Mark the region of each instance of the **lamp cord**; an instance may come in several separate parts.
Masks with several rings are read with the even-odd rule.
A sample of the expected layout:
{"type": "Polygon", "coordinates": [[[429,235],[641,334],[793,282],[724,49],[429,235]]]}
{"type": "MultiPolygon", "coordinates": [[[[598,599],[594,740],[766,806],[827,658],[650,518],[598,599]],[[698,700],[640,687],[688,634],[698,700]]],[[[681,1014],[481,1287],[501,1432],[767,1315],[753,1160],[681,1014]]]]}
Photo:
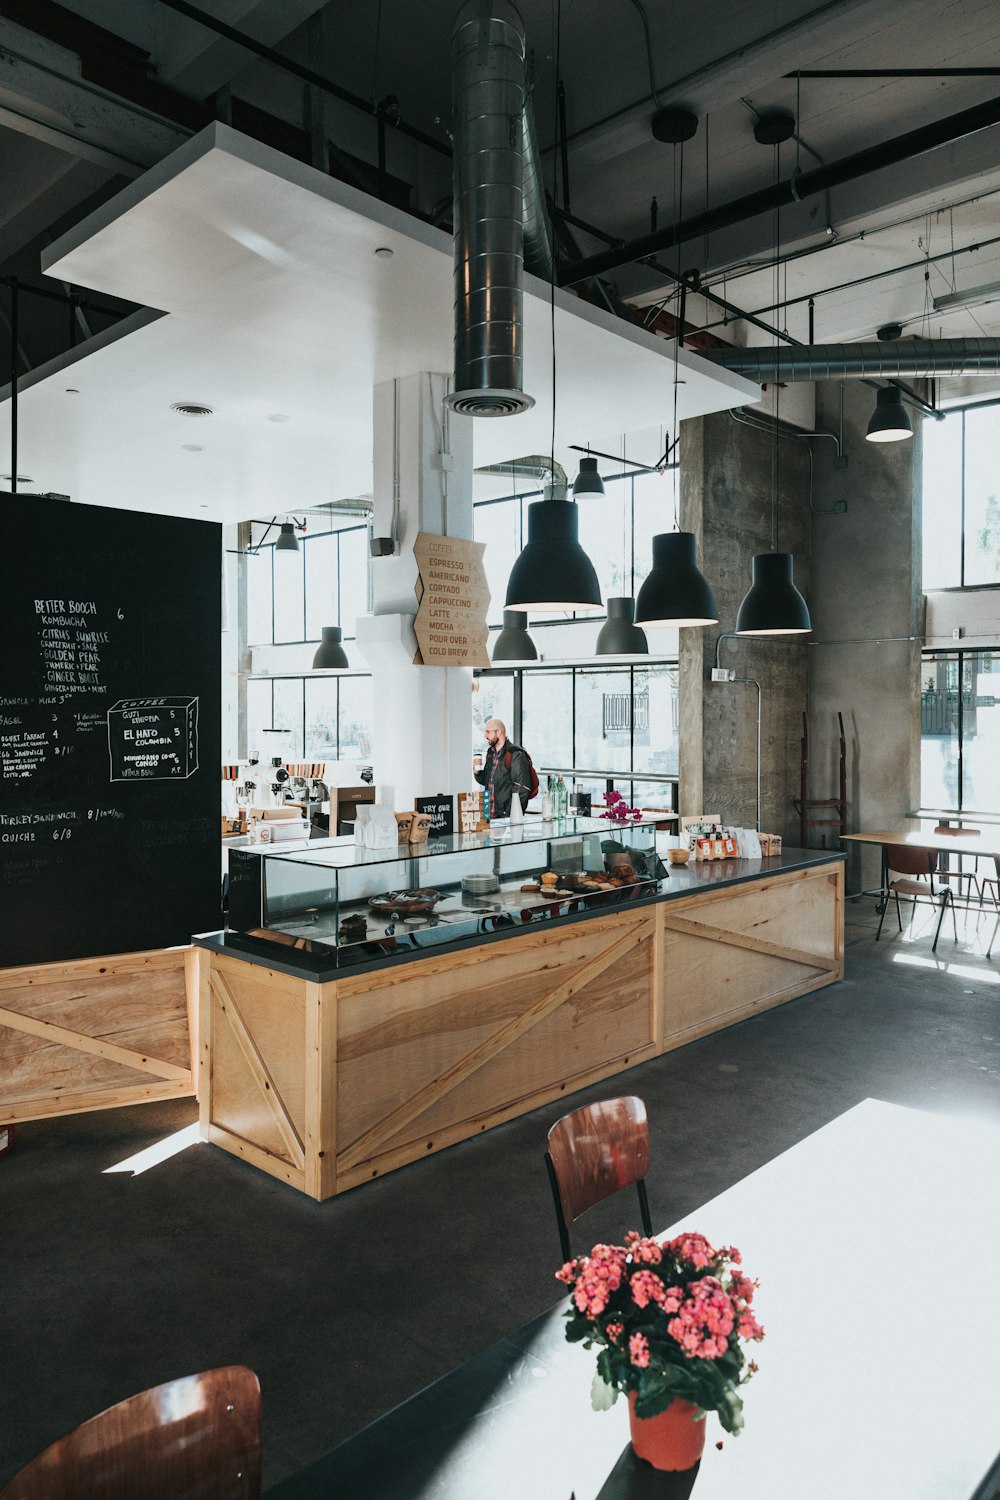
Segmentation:
{"type": "Polygon", "coordinates": [[[11,482],[11,493],[16,494],[18,490],[18,286],[12,281],[10,288],[11,370],[11,482]]]}
{"type": "MultiPolygon", "coordinates": [[[[779,431],[780,409],[780,380],[774,379],[774,427],[772,445],[772,552],[777,553],[779,549],[779,502],[780,454],[779,431]]],[[[774,211],[775,255],[774,270],[774,301],[778,303],[780,288],[780,207],[776,195],[774,211]]],[[[780,142],[774,145],[774,184],[776,189],[780,182],[780,142]]],[[[778,335],[776,326],[774,348],[776,355],[778,346],[778,335]]]]}
{"type": "MultiPolygon", "coordinates": [[[[550,280],[550,330],[552,365],[552,402],[550,448],[552,483],[554,488],[556,477],[555,444],[557,390],[557,369],[555,315],[555,291],[556,271],[554,251],[550,258],[551,269],[550,280]]],[[[554,0],[552,8],[552,24],[554,35],[554,48],[555,86],[553,94],[553,140],[559,140],[559,128],[558,85],[561,67],[561,0],[554,0]]],[[[552,166],[552,205],[557,201],[558,177],[558,152],[553,151],[552,166]]],[[[549,217],[553,246],[555,243],[555,227],[550,205],[549,217]]]]}

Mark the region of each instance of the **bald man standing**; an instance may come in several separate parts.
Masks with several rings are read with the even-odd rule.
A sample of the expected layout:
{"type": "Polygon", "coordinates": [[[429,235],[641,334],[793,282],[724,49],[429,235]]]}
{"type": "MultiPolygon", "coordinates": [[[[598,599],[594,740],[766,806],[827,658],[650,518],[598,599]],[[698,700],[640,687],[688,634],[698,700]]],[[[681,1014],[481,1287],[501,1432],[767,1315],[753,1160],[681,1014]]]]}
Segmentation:
{"type": "Polygon", "coordinates": [[[484,766],[480,769],[474,769],[475,780],[490,790],[491,817],[505,818],[510,816],[513,795],[516,789],[523,810],[527,805],[531,784],[530,761],[525,751],[508,740],[504,722],[498,719],[491,719],[485,726],[485,737],[489,745],[484,766]]]}

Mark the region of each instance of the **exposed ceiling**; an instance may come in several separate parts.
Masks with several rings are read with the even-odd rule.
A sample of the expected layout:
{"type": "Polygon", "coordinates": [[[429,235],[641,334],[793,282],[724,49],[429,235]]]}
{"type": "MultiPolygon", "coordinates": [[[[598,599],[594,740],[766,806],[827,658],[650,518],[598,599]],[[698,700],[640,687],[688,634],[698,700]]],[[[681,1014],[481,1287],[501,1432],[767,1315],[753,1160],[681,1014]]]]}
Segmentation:
{"type": "MultiPolygon", "coordinates": [[[[555,74],[565,83],[569,213],[605,237],[569,223],[582,257],[649,231],[653,196],[659,230],[788,179],[1000,98],[1000,7],[992,0],[770,0],[680,0],[669,6],[649,0],[520,0],[536,81],[535,106],[547,177],[564,207],[567,187],[557,172],[555,74]],[[651,69],[659,105],[680,104],[698,115],[697,134],[681,149],[652,138],[651,69]],[[776,149],[754,140],[755,119],[774,108],[797,115],[797,138],[776,149]]],[[[397,96],[403,127],[385,129],[385,173],[379,174],[376,118],[306,85],[160,0],[124,6],[108,0],[0,0],[0,141],[5,167],[0,194],[0,271],[35,286],[89,285],[73,256],[41,275],[44,247],[180,146],[217,115],[286,152],[306,157],[319,137],[331,143],[331,168],[339,177],[418,212],[416,240],[450,214],[447,155],[419,143],[407,129],[446,147],[450,89],[450,33],[457,0],[367,0],[345,7],[308,0],[202,0],[200,10],[272,47],[365,101],[397,96]]],[[[904,336],[1000,335],[1000,300],[934,307],[934,300],[1000,281],[1000,126],[990,124],[781,208],[739,219],[656,253],[659,267],[697,271],[711,289],[799,341],[809,338],[810,295],[817,342],[871,338],[883,324],[901,323],[904,336]]],[[[23,293],[19,298],[21,376],[51,359],[131,310],[125,297],[155,308],[156,278],[136,277],[70,308],[23,293]]],[[[606,287],[652,317],[678,308],[667,272],[627,262],[606,272],[606,287]]],[[[733,342],[768,342],[774,336],[689,295],[685,321],[733,342]]],[[[244,443],[246,468],[280,467],[293,424],[265,424],[277,406],[261,391],[266,437],[244,443]]],[[[135,359],[167,335],[149,313],[139,313],[135,359]]],[[[276,362],[295,361],[294,339],[258,327],[274,337],[276,362]]],[[[943,394],[993,394],[982,381],[944,384],[943,394]]],[[[91,431],[78,397],[78,415],[49,439],[91,431]]],[[[520,453],[548,447],[525,436],[511,445],[520,453]]],[[[8,332],[0,306],[0,359],[8,332]]],[[[198,399],[190,387],[170,399],[198,399]]]]}

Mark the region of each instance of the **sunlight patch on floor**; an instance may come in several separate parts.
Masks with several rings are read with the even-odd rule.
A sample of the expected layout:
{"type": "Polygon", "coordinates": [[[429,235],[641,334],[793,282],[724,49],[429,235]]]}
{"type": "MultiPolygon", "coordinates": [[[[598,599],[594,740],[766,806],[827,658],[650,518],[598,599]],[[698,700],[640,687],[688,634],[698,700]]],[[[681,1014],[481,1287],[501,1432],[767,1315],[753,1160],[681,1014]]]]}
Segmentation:
{"type": "Polygon", "coordinates": [[[189,1147],[201,1144],[198,1124],[195,1122],[175,1132],[141,1151],[104,1170],[104,1174],[113,1173],[128,1173],[139,1175],[159,1164],[170,1159],[189,1147]]]}
{"type": "Polygon", "coordinates": [[[912,953],[895,952],[891,961],[899,964],[930,969],[944,975],[958,979],[992,985],[1000,985],[1000,973],[988,969],[959,964],[943,959],[912,953]]]}

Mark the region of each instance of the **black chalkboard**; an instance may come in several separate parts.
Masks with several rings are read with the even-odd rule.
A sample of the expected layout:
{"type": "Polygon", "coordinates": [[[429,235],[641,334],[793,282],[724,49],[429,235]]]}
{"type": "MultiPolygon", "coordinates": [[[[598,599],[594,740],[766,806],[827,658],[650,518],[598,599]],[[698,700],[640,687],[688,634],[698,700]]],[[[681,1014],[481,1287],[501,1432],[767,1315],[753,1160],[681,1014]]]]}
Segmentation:
{"type": "Polygon", "coordinates": [[[178,945],[220,924],[220,743],[221,527],[207,523],[0,493],[9,514],[28,512],[27,542],[7,564],[0,595],[0,967],[178,945]]]}
{"type": "Polygon", "coordinates": [[[435,838],[454,833],[454,800],[452,796],[443,794],[431,797],[414,797],[414,807],[416,812],[431,816],[431,823],[428,830],[428,838],[435,838]]]}

